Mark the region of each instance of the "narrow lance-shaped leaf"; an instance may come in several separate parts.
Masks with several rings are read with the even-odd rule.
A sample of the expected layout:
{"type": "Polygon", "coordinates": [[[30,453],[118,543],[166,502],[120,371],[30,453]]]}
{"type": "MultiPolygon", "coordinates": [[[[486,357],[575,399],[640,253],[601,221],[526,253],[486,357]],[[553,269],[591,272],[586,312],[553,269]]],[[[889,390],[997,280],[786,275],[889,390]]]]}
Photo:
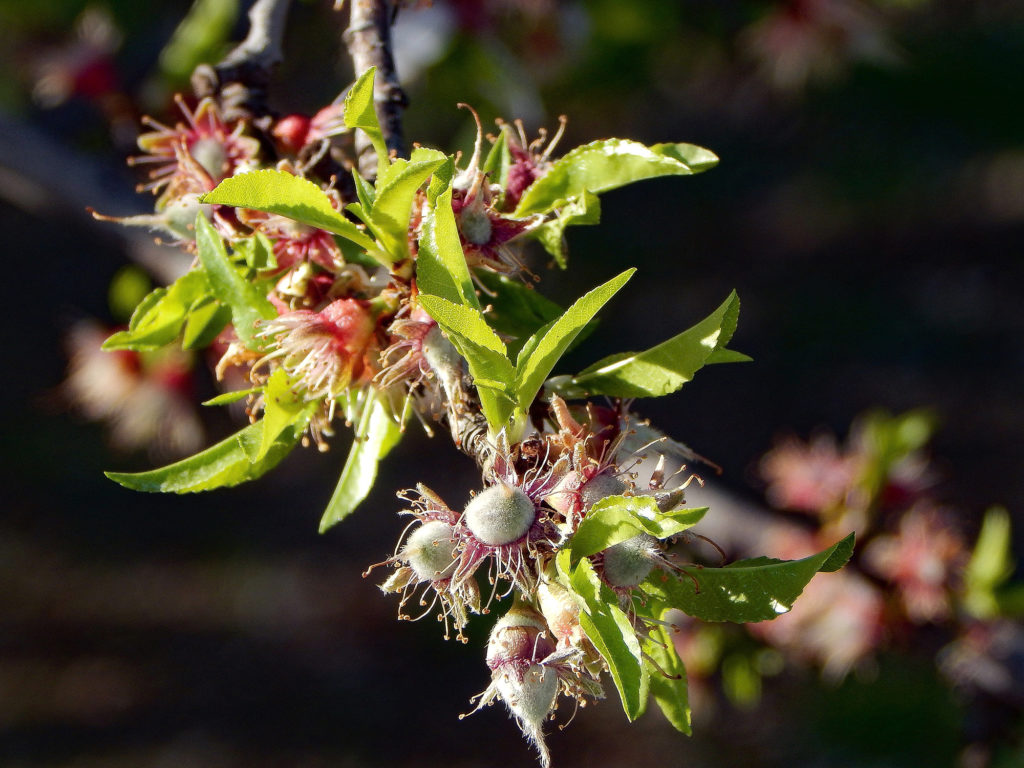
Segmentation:
{"type": "Polygon", "coordinates": [[[478,390],[482,409],[493,434],[497,434],[504,426],[512,409],[512,402],[508,387],[515,377],[515,371],[507,356],[507,351],[504,344],[487,324],[479,310],[469,306],[456,304],[436,296],[420,295],[419,303],[439,325],[459,352],[465,359],[478,390]]]}
{"type": "Polygon", "coordinates": [[[601,360],[574,377],[569,385],[580,393],[597,394],[626,398],[663,396],[676,391],[693,378],[695,372],[710,362],[713,354],[723,349],[731,339],[737,324],[740,304],[737,294],[733,292],[711,315],[684,332],[643,352],[620,353],[601,360]]]}
{"type": "Polygon", "coordinates": [[[665,539],[678,534],[697,524],[703,517],[708,508],[684,508],[662,512],[653,496],[609,496],[593,504],[570,540],[570,545],[573,561],[599,552],[642,533],[647,533],[659,539],[665,539]]]}
{"type": "Polygon", "coordinates": [[[447,160],[442,157],[416,162],[398,161],[390,168],[384,183],[379,185],[369,217],[383,247],[395,262],[409,258],[408,234],[413,205],[417,191],[436,169],[447,160]]]}
{"type": "Polygon", "coordinates": [[[634,141],[618,139],[608,139],[590,143],[576,148],[552,164],[547,173],[526,189],[514,213],[517,218],[537,213],[546,213],[567,203],[588,191],[597,194],[641,180],[669,175],[689,175],[706,170],[717,164],[718,158],[708,150],[686,144],[660,144],[649,147],[634,141]]]}
{"type": "Polygon", "coordinates": [[[343,115],[346,127],[362,129],[370,140],[377,155],[378,167],[378,177],[382,177],[388,168],[389,154],[377,116],[374,103],[374,89],[375,67],[369,67],[350,88],[346,96],[343,115]]]}
{"type": "MultiPolygon", "coordinates": [[[[650,693],[667,719],[673,727],[687,735],[691,734],[690,711],[688,700],[688,687],[685,667],[674,646],[671,630],[660,623],[651,622],[647,637],[641,640],[645,657],[645,665],[648,672],[650,693]]],[[[663,617],[652,617],[659,620],[663,617]]]]}
{"type": "Polygon", "coordinates": [[[371,393],[364,404],[361,416],[356,426],[350,451],[336,487],[320,522],[320,533],[324,532],[353,512],[369,493],[376,479],[378,464],[400,440],[402,434],[400,425],[395,422],[388,408],[376,394],[371,393]]]}
{"type": "Polygon", "coordinates": [[[635,630],[626,614],[619,608],[616,594],[600,580],[589,561],[584,559],[571,574],[571,585],[581,609],[579,617],[581,627],[607,664],[618,692],[627,718],[632,721],[642,714],[646,705],[649,678],[642,659],[640,646],[635,630]]]}
{"type": "Polygon", "coordinates": [[[421,293],[438,296],[455,304],[464,304],[476,309],[480,308],[460,241],[452,207],[452,191],[450,187],[438,196],[435,207],[426,214],[422,225],[419,251],[416,262],[417,286],[421,293]]]}
{"type": "Polygon", "coordinates": [[[579,332],[589,323],[594,316],[631,277],[636,269],[630,269],[592,290],[576,301],[559,318],[538,331],[524,346],[517,357],[516,370],[516,403],[522,411],[528,410],[547,376],[579,332]]]}
{"type": "Polygon", "coordinates": [[[213,190],[202,196],[202,202],[263,211],[283,216],[315,228],[322,229],[345,238],[358,245],[383,263],[388,263],[388,258],[371,238],[332,206],[330,199],[316,184],[303,178],[281,171],[270,169],[263,169],[233,176],[224,180],[213,190]]]}
{"type": "Polygon", "coordinates": [[[855,536],[851,534],[828,549],[801,560],[785,561],[763,558],[740,561],[721,568],[708,568],[696,566],[682,566],[680,575],[657,570],[643,583],[643,590],[664,606],[675,608],[703,621],[723,621],[747,623],[773,619],[789,611],[807,584],[816,573],[837,570],[848,560],[853,550],[855,536]]]}
{"type": "Polygon", "coordinates": [[[130,320],[128,329],[114,334],[104,342],[103,348],[107,350],[131,349],[141,351],[156,349],[172,342],[177,339],[194,308],[212,298],[212,290],[202,269],[192,269],[166,288],[157,288],[146,296],[136,308],[130,320]]]}
{"type": "Polygon", "coordinates": [[[257,462],[267,455],[280,435],[287,429],[299,432],[303,431],[311,418],[317,406],[316,401],[306,401],[296,390],[283,368],[277,368],[269,378],[263,391],[263,436],[258,450],[252,460],[257,462]]]}
{"type": "Polygon", "coordinates": [[[246,427],[237,433],[195,455],[161,468],[139,473],[106,472],[106,476],[123,486],[137,491],[175,493],[182,494],[233,486],[260,477],[279,463],[297,444],[301,432],[285,431],[261,460],[252,463],[249,457],[257,453],[262,440],[263,424],[259,422],[246,427]]]}
{"type": "Polygon", "coordinates": [[[229,260],[222,241],[219,235],[204,215],[198,214],[196,220],[196,240],[200,261],[215,296],[230,308],[234,327],[239,338],[249,347],[256,346],[255,329],[257,322],[277,316],[277,311],[263,293],[245,279],[229,260]]]}

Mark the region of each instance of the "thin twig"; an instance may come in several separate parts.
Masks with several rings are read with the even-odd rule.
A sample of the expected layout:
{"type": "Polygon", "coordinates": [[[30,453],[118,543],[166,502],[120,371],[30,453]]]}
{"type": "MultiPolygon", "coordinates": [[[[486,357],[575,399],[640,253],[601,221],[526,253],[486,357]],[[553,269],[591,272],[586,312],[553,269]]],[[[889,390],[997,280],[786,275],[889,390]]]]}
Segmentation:
{"type": "Polygon", "coordinates": [[[268,112],[267,92],[273,67],[283,59],[282,44],[290,0],[255,0],[248,13],[250,25],[246,38],[226,55],[216,66],[203,65],[197,67],[192,76],[192,87],[198,97],[217,96],[226,119],[261,117],[268,112]]]}
{"type": "MultiPolygon", "coordinates": [[[[406,157],[401,118],[402,111],[407,105],[407,98],[400,85],[395,68],[390,32],[393,4],[387,0],[350,0],[350,23],[344,38],[357,75],[365,71],[371,66],[376,68],[374,95],[375,107],[388,150],[406,157]]],[[[369,144],[363,136],[356,145],[360,155],[360,171],[372,176],[375,172],[375,160],[368,149],[369,144]]]]}

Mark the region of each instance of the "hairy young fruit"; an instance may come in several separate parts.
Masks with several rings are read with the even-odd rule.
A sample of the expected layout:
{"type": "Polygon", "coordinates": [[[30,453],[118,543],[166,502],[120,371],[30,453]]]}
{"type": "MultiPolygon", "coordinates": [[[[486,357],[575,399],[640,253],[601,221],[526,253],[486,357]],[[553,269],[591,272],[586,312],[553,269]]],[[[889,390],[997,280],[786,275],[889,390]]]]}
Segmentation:
{"type": "Polygon", "coordinates": [[[614,587],[629,588],[637,586],[646,579],[656,562],[659,546],[658,540],[648,534],[640,534],[604,550],[603,574],[606,580],[614,587]]]}
{"type": "Polygon", "coordinates": [[[401,552],[401,556],[409,565],[417,577],[422,580],[435,581],[449,577],[454,570],[456,541],[453,527],[437,519],[420,525],[409,537],[401,552]]]}
{"type": "Polygon", "coordinates": [[[465,508],[465,521],[473,535],[482,543],[493,546],[502,546],[519,540],[528,532],[536,517],[536,509],[533,501],[520,489],[503,483],[499,483],[485,489],[470,501],[465,508]]]}
{"type": "Polygon", "coordinates": [[[627,488],[626,484],[617,476],[604,472],[595,476],[583,484],[580,488],[580,495],[584,510],[588,509],[595,503],[610,496],[621,495],[627,488]]]}

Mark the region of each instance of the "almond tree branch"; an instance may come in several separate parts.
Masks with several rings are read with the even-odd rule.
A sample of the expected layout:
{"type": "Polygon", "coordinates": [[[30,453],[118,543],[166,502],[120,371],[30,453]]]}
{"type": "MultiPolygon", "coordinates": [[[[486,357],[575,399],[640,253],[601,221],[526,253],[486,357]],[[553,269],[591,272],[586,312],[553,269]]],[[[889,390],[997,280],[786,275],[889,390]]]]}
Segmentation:
{"type": "MultiPolygon", "coordinates": [[[[390,24],[393,14],[393,4],[387,0],[350,0],[350,24],[344,35],[345,41],[357,75],[365,71],[371,66],[376,68],[374,97],[377,114],[388,149],[402,156],[406,156],[401,120],[401,112],[407,105],[407,98],[401,87],[396,73],[391,41],[390,24]]],[[[366,145],[356,144],[360,154],[360,166],[369,153],[366,145]]],[[[374,158],[370,157],[367,166],[374,166],[374,158]]]]}
{"type": "Polygon", "coordinates": [[[191,77],[193,89],[198,97],[216,96],[226,119],[247,118],[258,118],[268,113],[267,95],[272,69],[282,58],[282,43],[290,0],[255,0],[248,13],[250,25],[247,37],[215,66],[204,65],[198,66],[191,77]]]}

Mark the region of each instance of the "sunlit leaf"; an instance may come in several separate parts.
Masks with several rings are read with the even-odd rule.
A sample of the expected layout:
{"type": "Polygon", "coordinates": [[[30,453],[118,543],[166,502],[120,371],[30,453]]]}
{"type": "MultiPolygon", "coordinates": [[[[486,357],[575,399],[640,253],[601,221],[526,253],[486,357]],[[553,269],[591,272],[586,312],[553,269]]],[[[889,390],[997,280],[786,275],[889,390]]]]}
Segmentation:
{"type": "Polygon", "coordinates": [[[202,406],[218,406],[227,405],[244,399],[253,394],[260,392],[262,388],[254,387],[249,389],[227,392],[219,395],[202,402],[202,406]]]}
{"type": "Polygon", "coordinates": [[[830,548],[801,560],[785,561],[762,558],[740,561],[721,568],[681,566],[681,575],[658,569],[643,584],[643,590],[665,606],[676,608],[703,621],[724,621],[745,623],[769,620],[788,612],[806,585],[816,573],[837,570],[848,560],[853,550],[854,538],[851,534],[830,548]]]}
{"type": "Polygon", "coordinates": [[[287,431],[281,435],[263,459],[254,463],[248,458],[258,451],[262,440],[263,424],[258,422],[244,428],[239,432],[195,455],[161,468],[139,473],[105,472],[107,477],[125,487],[137,491],[175,493],[182,494],[233,486],[260,477],[279,463],[296,445],[301,433],[287,431]]]}
{"type": "Polygon", "coordinates": [[[249,347],[256,347],[255,331],[257,323],[277,316],[277,311],[262,292],[242,276],[229,260],[220,236],[206,217],[200,213],[196,219],[196,240],[200,262],[205,272],[211,288],[217,299],[230,308],[233,326],[241,341],[249,347]]]}
{"type": "Polygon", "coordinates": [[[366,133],[372,144],[377,155],[378,165],[378,177],[385,173],[389,162],[389,154],[379,122],[374,103],[374,85],[375,67],[369,67],[350,88],[346,96],[343,117],[347,127],[361,129],[366,133]]]}
{"type": "Polygon", "coordinates": [[[629,269],[606,283],[592,290],[576,301],[556,320],[542,328],[525,344],[516,360],[516,402],[523,411],[528,410],[547,376],[577,335],[603,306],[631,277],[636,269],[629,269]]]}
{"type": "Polygon", "coordinates": [[[386,264],[388,258],[371,238],[332,206],[330,198],[314,183],[298,176],[272,169],[263,169],[233,176],[224,180],[213,190],[203,195],[202,202],[258,210],[281,215],[312,227],[322,229],[350,240],[386,264]]]}
{"type": "Polygon", "coordinates": [[[151,292],[141,301],[130,319],[128,329],[114,334],[104,342],[103,348],[107,350],[131,349],[140,351],[153,350],[175,341],[181,332],[193,307],[203,304],[212,298],[212,290],[202,269],[193,269],[166,288],[158,288],[151,292]]]}
{"type": "Polygon", "coordinates": [[[317,406],[315,401],[307,401],[293,385],[284,369],[279,367],[269,378],[264,389],[263,400],[263,434],[259,449],[252,460],[259,461],[271,450],[281,434],[287,429],[300,432],[305,429],[317,406]]]}
{"type": "Polygon", "coordinates": [[[643,663],[640,646],[635,630],[626,614],[619,608],[617,597],[613,591],[601,581],[588,560],[583,559],[572,573],[571,580],[572,588],[580,605],[580,623],[585,633],[607,664],[620,697],[627,718],[632,722],[643,713],[648,695],[648,675],[643,663]]]}
{"type": "Polygon", "coordinates": [[[690,175],[708,169],[717,163],[717,158],[710,151],[687,144],[660,144],[650,148],[634,141],[619,139],[608,139],[590,143],[576,148],[552,164],[548,172],[526,189],[514,213],[517,218],[536,213],[546,213],[582,195],[586,191],[597,194],[641,180],[669,175],[690,175]]]}
{"type": "Polygon", "coordinates": [[[372,488],[376,478],[378,464],[402,438],[401,426],[396,423],[390,411],[377,395],[371,394],[363,405],[362,415],[356,425],[351,448],[335,489],[320,522],[320,533],[325,531],[352,513],[366,497],[372,488]]]}
{"type": "Polygon", "coordinates": [[[972,614],[983,619],[989,619],[999,615],[999,602],[995,592],[1013,574],[1014,566],[1011,554],[1012,544],[1010,516],[1004,508],[994,507],[986,512],[969,562],[964,572],[964,582],[966,587],[965,605],[972,614]]]}
{"type": "Polygon", "coordinates": [[[400,261],[409,257],[408,234],[414,199],[417,191],[430,176],[445,160],[434,159],[414,163],[402,161],[400,172],[388,174],[387,180],[383,185],[378,187],[373,206],[369,214],[382,245],[395,261],[400,261]]]}
{"type": "MultiPolygon", "coordinates": [[[[663,396],[676,391],[693,378],[697,370],[708,364],[713,354],[727,345],[735,330],[739,312],[739,300],[734,291],[712,314],[691,328],[664,342],[643,352],[621,353],[608,357],[589,367],[573,378],[571,384],[581,392],[627,398],[663,396]]],[[[734,353],[725,360],[739,358],[734,353]]]]}
{"type": "Polygon", "coordinates": [[[683,508],[662,512],[653,496],[610,496],[593,503],[570,540],[570,548],[573,560],[594,554],[642,533],[647,533],[659,539],[665,539],[678,534],[697,524],[703,517],[708,508],[683,508]]]}
{"type": "Polygon", "coordinates": [[[420,245],[416,264],[417,286],[421,293],[438,296],[455,304],[464,304],[479,310],[479,304],[462,248],[452,207],[452,192],[450,187],[437,198],[435,207],[425,215],[421,231],[420,245]]]}

